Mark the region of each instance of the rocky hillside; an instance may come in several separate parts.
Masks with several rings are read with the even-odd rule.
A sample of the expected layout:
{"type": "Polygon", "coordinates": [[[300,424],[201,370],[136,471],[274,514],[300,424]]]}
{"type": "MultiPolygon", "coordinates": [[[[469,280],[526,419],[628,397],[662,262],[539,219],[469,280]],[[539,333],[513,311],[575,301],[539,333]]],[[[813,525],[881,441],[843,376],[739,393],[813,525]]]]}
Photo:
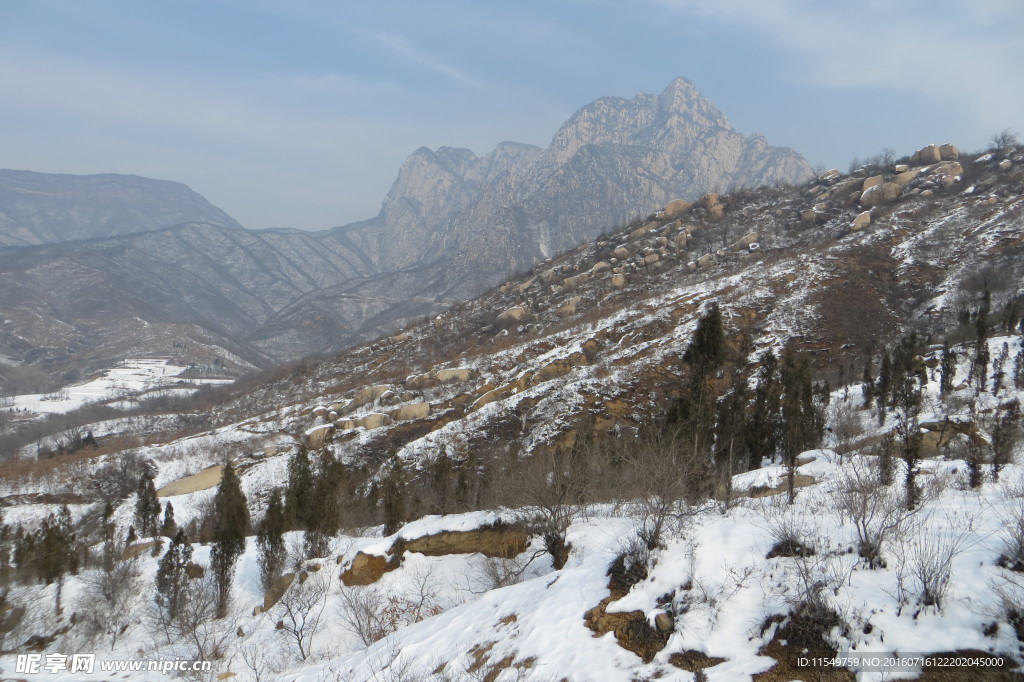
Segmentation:
{"type": "Polygon", "coordinates": [[[43,244],[108,237],[160,229],[188,222],[208,223],[235,229],[242,229],[236,221],[183,184],[128,175],[105,174],[99,175],[46,174],[26,171],[0,170],[0,246],[43,244]]]}
{"type": "Polygon", "coordinates": [[[658,95],[641,93],[629,100],[613,97],[601,98],[578,111],[558,130],[546,150],[506,142],[481,159],[464,149],[419,150],[406,161],[377,218],[350,227],[352,235],[385,264],[425,263],[442,253],[446,264],[442,273],[445,293],[463,296],[499,282],[508,274],[531,267],[539,259],[552,256],[675,198],[693,199],[710,190],[802,181],[811,174],[807,162],[792,150],[770,146],[762,136],[745,137],[733,129],[724,115],[689,82],[680,77],[658,95]]]}
{"type": "MultiPolygon", "coordinates": [[[[971,659],[957,673],[1013,680],[1021,648],[1022,562],[1020,401],[1024,396],[1024,148],[969,155],[945,145],[926,147],[894,163],[825,174],[794,188],[767,187],[672,201],[624,227],[545,261],[484,295],[324,361],[305,362],[203,398],[187,412],[60,425],[44,442],[23,438],[1,477],[6,522],[29,532],[63,502],[83,544],[94,543],[95,562],[70,578],[64,615],[49,617],[59,588],[39,582],[30,562],[10,567],[11,599],[25,610],[4,625],[15,650],[72,651],[89,641],[126,658],[151,639],[163,658],[210,658],[217,669],[247,679],[428,680],[671,679],[763,680],[805,678],[797,656],[829,658],[837,652],[946,653],[971,659]],[[229,459],[255,521],[270,513],[272,491],[287,487],[294,510],[303,470],[316,479],[336,526],[324,529],[317,514],[288,526],[290,562],[265,590],[260,582],[259,543],[249,536],[241,553],[229,616],[213,618],[208,572],[214,489],[226,479],[229,459]],[[124,549],[111,541],[137,522],[139,477],[149,470],[160,503],[173,502],[175,523],[188,531],[190,563],[181,561],[200,619],[167,621],[181,637],[155,636],[157,563],[149,540],[124,549]],[[817,406],[818,443],[796,452],[780,445],[761,451],[745,438],[770,399],[767,350],[781,357],[780,375],[807,373],[807,387],[776,395],[775,417],[789,416],[791,396],[817,406]],[[677,441],[654,427],[701,418],[694,386],[716,397],[707,407],[715,442],[677,441]],[[104,548],[121,553],[128,599],[97,601],[96,581],[114,574],[104,548]],[[716,317],[722,333],[720,348],[698,343],[716,317]],[[720,473],[712,475],[687,453],[707,451],[720,473]],[[700,375],[699,356],[715,352],[719,363],[700,375]],[[47,449],[76,430],[90,437],[47,449]]],[[[921,662],[900,671],[945,679],[921,662]]],[[[892,674],[866,667],[867,680],[892,674]]]]}

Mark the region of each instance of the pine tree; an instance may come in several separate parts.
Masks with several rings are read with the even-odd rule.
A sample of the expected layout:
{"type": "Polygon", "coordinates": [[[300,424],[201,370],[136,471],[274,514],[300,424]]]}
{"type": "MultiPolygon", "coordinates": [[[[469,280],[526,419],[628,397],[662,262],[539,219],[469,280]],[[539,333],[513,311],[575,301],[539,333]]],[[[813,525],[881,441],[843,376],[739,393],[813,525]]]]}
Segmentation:
{"type": "Polygon", "coordinates": [[[228,463],[224,466],[220,483],[214,498],[213,540],[214,544],[211,550],[211,568],[216,579],[218,594],[217,618],[226,616],[235,564],[245,549],[245,538],[249,528],[250,520],[247,502],[232,464],[228,463]]]}
{"type": "Polygon", "coordinates": [[[864,369],[862,377],[862,394],[864,399],[863,408],[870,409],[875,393],[874,373],[872,361],[871,348],[865,349],[865,360],[864,369]]]}
{"type": "Polygon", "coordinates": [[[152,473],[146,471],[140,479],[137,492],[137,497],[135,509],[135,524],[142,537],[148,537],[155,534],[158,530],[157,524],[161,510],[155,487],[152,473]]]}
{"type": "Polygon", "coordinates": [[[381,495],[383,507],[384,535],[391,535],[397,532],[405,516],[405,476],[400,459],[393,455],[389,464],[387,474],[382,485],[381,495]]]}
{"type": "Polygon", "coordinates": [[[795,500],[795,476],[796,458],[801,452],[819,446],[821,439],[824,420],[823,410],[816,401],[809,360],[803,356],[796,353],[788,344],[783,355],[780,371],[782,387],[782,445],[785,462],[787,466],[787,486],[790,504],[795,500]]]}
{"type": "Polygon", "coordinates": [[[174,516],[173,504],[169,501],[165,504],[163,518],[160,529],[160,535],[167,537],[172,538],[176,535],[177,525],[174,516]]]}
{"type": "Polygon", "coordinates": [[[269,590],[283,572],[287,559],[287,550],[284,539],[284,534],[287,529],[287,521],[280,491],[276,488],[272,493],[268,503],[266,512],[259,526],[256,541],[258,552],[258,562],[260,569],[260,580],[264,590],[269,590]]]}
{"type": "Polygon", "coordinates": [[[777,452],[782,425],[781,418],[781,399],[782,389],[778,373],[778,361],[774,353],[769,349],[762,353],[750,416],[744,430],[750,470],[760,467],[763,459],[774,459],[777,452]]]}
{"type": "Polygon", "coordinates": [[[717,303],[712,303],[706,313],[699,319],[698,324],[693,336],[684,353],[683,360],[690,364],[696,374],[704,378],[724,363],[726,356],[726,347],[722,315],[717,303]]]}
{"type": "Polygon", "coordinates": [[[940,384],[940,395],[944,397],[952,391],[954,378],[956,369],[956,361],[957,357],[955,352],[950,349],[948,341],[943,344],[940,366],[941,373],[940,384]]]}
{"type": "Polygon", "coordinates": [[[291,458],[288,465],[288,482],[285,493],[285,508],[291,527],[298,529],[308,529],[312,508],[313,484],[313,474],[307,451],[301,447],[291,458]]]}
{"type": "Polygon", "coordinates": [[[65,503],[56,516],[51,514],[45,519],[36,534],[35,548],[36,556],[35,564],[40,578],[47,584],[57,583],[55,613],[61,613],[61,603],[64,574],[77,571],[79,555],[74,546],[76,537],[74,531],[69,509],[65,503]]]}
{"type": "Polygon", "coordinates": [[[155,582],[156,586],[155,602],[167,621],[174,620],[178,614],[178,610],[188,577],[187,569],[192,557],[192,548],[184,531],[179,528],[158,565],[155,582]]]}

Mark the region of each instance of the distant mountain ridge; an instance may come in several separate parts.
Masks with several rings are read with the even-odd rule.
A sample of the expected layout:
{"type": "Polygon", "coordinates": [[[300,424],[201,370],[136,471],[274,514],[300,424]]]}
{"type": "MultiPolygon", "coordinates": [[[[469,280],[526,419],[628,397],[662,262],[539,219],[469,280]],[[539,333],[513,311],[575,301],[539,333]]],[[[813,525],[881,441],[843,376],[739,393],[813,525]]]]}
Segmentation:
{"type": "Polygon", "coordinates": [[[165,228],[190,222],[209,223],[240,230],[242,226],[229,215],[183,184],[131,175],[107,174],[87,175],[51,174],[17,170],[0,170],[0,246],[31,245],[110,237],[165,228]]]}
{"type": "Polygon", "coordinates": [[[770,146],[761,136],[745,137],[688,80],[677,79],[659,95],[641,93],[630,99],[604,97],[580,109],[556,132],[547,148],[505,141],[483,157],[459,148],[418,149],[404,161],[377,217],[317,233],[289,229],[247,230],[183,184],[121,175],[71,176],[0,170],[0,246],[22,246],[0,253],[0,356],[61,371],[80,362],[91,368],[127,355],[168,354],[181,364],[217,362],[235,373],[323,351],[337,351],[416,317],[435,313],[537,263],[677,199],[735,186],[798,182],[811,174],[807,162],[794,151],[770,146]]]}
{"type": "Polygon", "coordinates": [[[479,159],[469,150],[443,147],[434,152],[422,147],[405,161],[376,218],[345,227],[366,250],[376,253],[380,263],[415,264],[444,253],[448,261],[443,294],[464,297],[503,280],[509,274],[574,246],[677,198],[695,198],[708,191],[722,191],[731,187],[800,182],[812,175],[807,161],[791,149],[770,146],[762,135],[745,137],[733,129],[725,116],[688,81],[679,77],[658,95],[640,93],[631,99],[604,97],[582,108],[559,129],[546,149],[506,142],[479,159]]]}

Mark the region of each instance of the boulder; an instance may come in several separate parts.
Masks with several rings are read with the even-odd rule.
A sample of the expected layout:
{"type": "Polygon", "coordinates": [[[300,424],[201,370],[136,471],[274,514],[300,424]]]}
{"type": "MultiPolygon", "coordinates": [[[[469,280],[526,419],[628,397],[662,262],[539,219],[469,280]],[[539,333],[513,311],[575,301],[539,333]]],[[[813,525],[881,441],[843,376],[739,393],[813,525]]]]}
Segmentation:
{"type": "Polygon", "coordinates": [[[862,193],[860,200],[861,205],[865,208],[869,208],[884,204],[892,203],[900,194],[902,187],[896,183],[886,182],[879,185],[875,185],[862,193]]]}
{"type": "Polygon", "coordinates": [[[613,252],[613,256],[621,261],[627,259],[630,255],[629,250],[623,246],[618,246],[613,252]]]}
{"type": "Polygon", "coordinates": [[[951,187],[964,172],[960,163],[956,161],[946,161],[938,164],[929,169],[929,173],[934,176],[943,187],[951,187]]]}
{"type": "Polygon", "coordinates": [[[611,264],[606,261],[600,261],[591,268],[590,272],[593,274],[597,274],[611,269],[611,264]]]}
{"type": "Polygon", "coordinates": [[[434,373],[438,380],[443,384],[459,383],[469,381],[474,375],[474,370],[470,368],[455,368],[449,369],[438,370],[434,373]]]}
{"type": "Polygon", "coordinates": [[[390,415],[382,413],[370,413],[362,418],[360,423],[363,428],[370,430],[391,424],[393,420],[390,415]]]}
{"type": "Polygon", "coordinates": [[[670,202],[664,207],[664,212],[668,218],[677,218],[683,215],[689,211],[691,207],[690,202],[682,199],[677,199],[670,202]]]}
{"type": "Polygon", "coordinates": [[[708,208],[709,219],[713,221],[717,221],[721,220],[724,216],[724,212],[725,210],[723,204],[717,203],[708,208]]]}
{"type": "Polygon", "coordinates": [[[374,385],[362,389],[355,395],[350,404],[352,408],[362,406],[374,401],[391,388],[387,385],[374,385]]]}
{"type": "Polygon", "coordinates": [[[897,173],[902,173],[906,171],[910,168],[907,164],[896,164],[894,167],[894,171],[897,173]]]}
{"type": "Polygon", "coordinates": [[[830,184],[841,177],[841,172],[837,169],[831,169],[821,175],[818,179],[819,181],[830,184]]]}
{"type": "Polygon", "coordinates": [[[869,210],[861,213],[855,218],[852,224],[852,228],[855,232],[863,229],[869,225],[871,221],[871,211],[869,210]]]}
{"type": "Polygon", "coordinates": [[[431,408],[430,404],[425,402],[419,402],[402,406],[395,410],[389,413],[394,420],[401,421],[409,421],[426,418],[430,414],[431,408]]]}
{"type": "Polygon", "coordinates": [[[307,432],[306,437],[306,444],[309,449],[318,449],[322,447],[331,440],[335,428],[334,424],[324,424],[316,427],[307,432]]]}
{"type": "Polygon", "coordinates": [[[954,161],[959,159],[960,153],[957,147],[948,143],[940,146],[939,151],[941,160],[948,161],[954,161]]]}
{"type": "Polygon", "coordinates": [[[1009,170],[1013,166],[1012,162],[1008,159],[1005,159],[999,162],[998,167],[1000,170],[1005,171],[1009,170]]]}
{"type": "Polygon", "coordinates": [[[696,265],[701,268],[709,266],[713,261],[713,255],[709,253],[704,255],[700,257],[696,260],[696,265]]]}
{"type": "Polygon", "coordinates": [[[882,175],[877,175],[865,179],[862,184],[861,190],[865,191],[872,187],[879,185],[883,183],[884,179],[882,175]]]}
{"type": "Polygon", "coordinates": [[[916,152],[913,158],[917,159],[917,162],[924,165],[936,163],[942,160],[940,150],[936,145],[932,144],[925,147],[916,152]]]}
{"type": "Polygon", "coordinates": [[[720,204],[718,193],[709,193],[700,198],[700,205],[709,210],[712,206],[720,204]]]}
{"type": "Polygon", "coordinates": [[[645,256],[643,260],[644,265],[648,266],[658,262],[660,258],[659,254],[656,253],[652,253],[645,256]]]}
{"type": "Polygon", "coordinates": [[[801,212],[800,215],[801,222],[806,225],[813,225],[816,220],[816,212],[812,209],[808,209],[801,212]]]}
{"type": "Polygon", "coordinates": [[[921,169],[913,169],[901,172],[892,178],[892,182],[902,187],[906,187],[921,171],[921,169]]]}
{"type": "Polygon", "coordinates": [[[759,238],[759,232],[751,232],[746,235],[731,245],[731,249],[740,249],[749,247],[752,244],[757,242],[759,238]]]}
{"type": "Polygon", "coordinates": [[[675,244],[677,248],[682,249],[686,248],[690,237],[689,233],[683,231],[678,234],[675,238],[675,244]]]}
{"type": "Polygon", "coordinates": [[[559,317],[569,317],[576,314],[576,309],[578,304],[581,300],[581,297],[576,296],[571,298],[564,304],[558,308],[555,312],[559,317]]]}
{"type": "Polygon", "coordinates": [[[583,284],[589,280],[590,276],[589,271],[578,275],[566,278],[563,282],[564,288],[571,289],[583,284]]]}
{"type": "Polygon", "coordinates": [[[421,390],[438,386],[441,382],[435,375],[429,373],[425,374],[413,375],[405,379],[404,384],[406,388],[414,390],[421,390]]]}
{"type": "Polygon", "coordinates": [[[626,283],[626,278],[624,274],[614,274],[611,278],[610,282],[613,287],[617,288],[621,288],[625,287],[626,283]]]}
{"type": "Polygon", "coordinates": [[[521,306],[515,306],[501,313],[497,317],[497,321],[502,323],[517,322],[521,321],[527,314],[527,310],[521,306]]]}

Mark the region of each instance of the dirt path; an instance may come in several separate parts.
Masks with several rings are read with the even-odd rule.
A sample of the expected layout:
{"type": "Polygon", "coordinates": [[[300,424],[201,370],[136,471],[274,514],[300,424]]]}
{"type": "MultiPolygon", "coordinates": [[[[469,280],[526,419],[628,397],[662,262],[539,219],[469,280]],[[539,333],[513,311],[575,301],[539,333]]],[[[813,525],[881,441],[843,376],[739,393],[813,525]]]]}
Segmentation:
{"type": "Polygon", "coordinates": [[[157,491],[157,497],[170,497],[205,490],[217,486],[220,482],[223,469],[223,465],[216,465],[203,470],[196,474],[179,479],[164,486],[157,491]]]}

